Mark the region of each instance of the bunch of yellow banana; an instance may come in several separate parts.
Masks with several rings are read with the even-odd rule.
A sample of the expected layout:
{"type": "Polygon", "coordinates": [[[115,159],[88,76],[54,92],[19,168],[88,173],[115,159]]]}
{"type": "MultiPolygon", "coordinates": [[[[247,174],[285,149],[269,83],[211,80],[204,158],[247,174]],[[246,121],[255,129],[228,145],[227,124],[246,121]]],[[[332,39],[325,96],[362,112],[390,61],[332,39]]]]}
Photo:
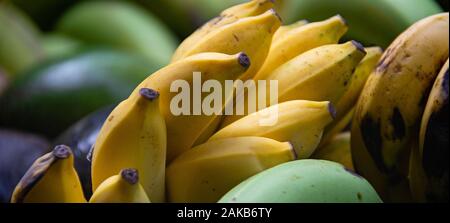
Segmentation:
{"type": "MultiPolygon", "coordinates": [[[[384,53],[375,71],[371,74],[359,99],[356,108],[352,126],[352,155],[356,170],[370,181],[385,201],[409,201],[411,196],[409,190],[408,171],[411,147],[415,144],[414,139],[418,138],[421,118],[428,98],[429,91],[444,62],[448,59],[449,13],[443,13],[428,17],[416,23],[399,36],[384,53]]],[[[436,162],[436,157],[445,156],[438,151],[439,154],[434,154],[431,163],[436,162]]],[[[445,159],[448,164],[448,155],[445,159]]]]}

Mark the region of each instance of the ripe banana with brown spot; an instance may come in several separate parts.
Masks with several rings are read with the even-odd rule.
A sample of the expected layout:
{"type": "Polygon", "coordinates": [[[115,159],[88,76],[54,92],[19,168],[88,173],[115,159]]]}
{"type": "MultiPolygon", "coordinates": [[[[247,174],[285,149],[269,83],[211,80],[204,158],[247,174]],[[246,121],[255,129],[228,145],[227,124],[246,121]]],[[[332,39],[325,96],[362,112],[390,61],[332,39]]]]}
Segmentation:
{"type": "Polygon", "coordinates": [[[11,200],[12,203],[84,203],[87,201],[84,197],[80,181],[74,166],[74,158],[71,150],[68,146],[60,145],[54,148],[53,151],[46,154],[36,160],[22,178],[14,190],[11,200]]]}
{"type": "MultiPolygon", "coordinates": [[[[168,163],[182,153],[196,145],[206,141],[214,132],[219,124],[221,117],[215,114],[207,115],[200,111],[197,116],[193,114],[187,115],[174,115],[171,110],[172,99],[176,101],[179,97],[178,92],[171,92],[171,86],[174,81],[186,81],[189,85],[189,93],[191,88],[195,90],[203,85],[207,80],[215,80],[220,82],[221,86],[225,86],[225,80],[235,80],[240,76],[245,73],[250,65],[250,59],[246,54],[242,53],[233,55],[229,55],[218,53],[202,53],[187,58],[171,64],[153,74],[141,83],[136,90],[132,93],[131,98],[139,96],[138,89],[145,87],[157,90],[160,94],[160,109],[165,119],[167,130],[167,161],[168,163]],[[193,86],[194,82],[193,72],[200,72],[201,81],[199,80],[200,86],[193,86]]],[[[193,113],[201,107],[193,101],[190,111],[193,113]]],[[[224,99],[230,98],[232,91],[227,93],[223,88],[221,94],[224,99]]],[[[210,93],[200,92],[201,103],[210,93]]],[[[149,197],[154,202],[155,198],[149,197]]]]}
{"type": "Polygon", "coordinates": [[[351,121],[353,112],[351,111],[355,106],[363,88],[369,76],[375,68],[383,52],[383,50],[379,47],[370,47],[365,49],[367,53],[366,55],[357,67],[354,73],[347,90],[346,91],[336,104],[336,118],[331,124],[326,127],[321,145],[325,144],[336,134],[342,131],[351,121]]]}
{"type": "Polygon", "coordinates": [[[325,126],[331,122],[334,118],[335,113],[334,108],[330,102],[319,102],[300,100],[294,100],[281,103],[267,108],[251,114],[231,124],[215,133],[209,140],[210,141],[227,138],[247,136],[256,136],[270,138],[279,141],[287,141],[291,142],[299,159],[308,158],[314,151],[317,147],[321,139],[325,126]],[[271,125],[264,125],[272,121],[271,125]]]}
{"type": "Polygon", "coordinates": [[[261,14],[274,7],[273,1],[269,0],[252,0],[252,1],[234,6],[229,8],[225,10],[217,17],[212,19],[198,29],[183,41],[179,46],[175,52],[172,58],[173,62],[185,57],[186,53],[192,49],[194,45],[203,40],[206,35],[226,25],[233,23],[242,18],[260,15],[261,14]]]}
{"type": "Polygon", "coordinates": [[[323,21],[305,24],[305,21],[300,21],[291,25],[283,26],[278,29],[273,38],[269,53],[263,65],[253,79],[263,80],[277,68],[297,56],[311,49],[328,44],[336,44],[339,40],[346,32],[348,28],[344,19],[340,16],[335,16],[323,21]]]}
{"type": "MultiPolygon", "coordinates": [[[[363,47],[358,43],[354,41],[350,41],[342,44],[331,44],[315,48],[300,55],[282,65],[269,75],[265,80],[276,80],[278,83],[278,103],[294,100],[329,101],[335,105],[346,90],[352,77],[355,68],[366,54],[363,47]]],[[[248,94],[246,90],[243,97],[237,92],[238,97],[236,97],[235,102],[236,108],[243,106],[243,116],[235,112],[231,115],[225,116],[221,124],[221,129],[226,126],[250,113],[249,102],[257,101],[258,94],[248,94]]],[[[270,101],[270,85],[267,84],[266,106],[275,103],[270,101]]],[[[261,107],[258,104],[256,108],[261,107]]],[[[259,91],[259,88],[254,91],[259,91]]]]}
{"type": "Polygon", "coordinates": [[[352,154],[356,170],[369,180],[386,201],[401,201],[408,200],[409,192],[407,179],[411,139],[415,137],[419,131],[419,126],[429,91],[442,66],[448,57],[449,13],[441,13],[423,19],[413,25],[398,37],[384,53],[376,69],[370,76],[358,101],[352,127],[352,154]]]}
{"type": "Polygon", "coordinates": [[[296,159],[294,151],[291,144],[287,142],[279,142],[271,139],[259,137],[237,137],[210,141],[195,147],[181,155],[171,163],[167,170],[167,177],[168,199],[172,202],[216,202],[226,193],[241,182],[254,175],[262,171],[282,163],[292,161],[296,159]]]}
{"type": "Polygon", "coordinates": [[[441,70],[434,84],[426,105],[424,114],[422,119],[419,138],[419,142],[415,158],[416,162],[411,162],[411,183],[419,186],[415,188],[412,187],[413,195],[421,201],[438,202],[449,202],[449,140],[448,136],[449,132],[449,122],[448,118],[449,110],[449,59],[441,69],[441,70]]]}
{"type": "Polygon", "coordinates": [[[139,182],[139,175],[137,169],[130,168],[121,170],[119,174],[110,177],[101,183],[89,201],[91,203],[151,203],[143,187],[139,182]]]}
{"type": "Polygon", "coordinates": [[[92,184],[94,194],[103,181],[115,175],[123,169],[131,167],[137,169],[140,173],[140,181],[150,199],[155,202],[161,202],[165,201],[165,191],[166,143],[167,139],[164,119],[159,110],[160,95],[157,91],[147,88],[141,88],[137,96],[129,98],[119,104],[111,113],[103,125],[95,142],[92,159],[92,184]]]}
{"type": "Polygon", "coordinates": [[[311,158],[314,159],[334,161],[343,165],[350,170],[354,170],[351,154],[351,145],[350,141],[351,136],[350,132],[344,132],[334,136],[327,144],[315,151],[311,158]]]}
{"type": "Polygon", "coordinates": [[[192,47],[183,54],[178,57],[173,59],[172,62],[175,62],[192,55],[205,52],[215,52],[227,54],[235,54],[240,52],[244,52],[252,59],[252,63],[247,72],[240,77],[240,79],[249,79],[253,77],[263,64],[269,51],[273,36],[275,32],[281,25],[281,21],[279,17],[273,9],[272,9],[260,15],[240,19],[235,22],[217,29],[204,36],[200,41],[193,43],[192,47]]]}

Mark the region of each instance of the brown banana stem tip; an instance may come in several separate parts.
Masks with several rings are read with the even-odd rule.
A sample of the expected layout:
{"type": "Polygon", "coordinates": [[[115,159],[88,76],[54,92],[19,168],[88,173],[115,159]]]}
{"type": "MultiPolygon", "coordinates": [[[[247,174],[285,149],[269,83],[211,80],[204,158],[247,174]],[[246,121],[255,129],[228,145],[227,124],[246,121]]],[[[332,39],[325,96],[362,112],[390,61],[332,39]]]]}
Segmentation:
{"type": "Polygon", "coordinates": [[[136,184],[138,182],[139,178],[138,170],[137,169],[129,168],[127,169],[123,169],[120,174],[121,174],[121,177],[127,182],[132,185],[136,184]]]}
{"type": "Polygon", "coordinates": [[[330,102],[328,105],[328,110],[333,119],[335,119],[337,114],[337,112],[334,105],[330,102]]]}
{"type": "Polygon", "coordinates": [[[246,53],[242,52],[241,52],[238,57],[238,62],[242,67],[246,68],[250,67],[251,63],[250,59],[246,53]]]}
{"type": "Polygon", "coordinates": [[[147,88],[142,88],[139,90],[139,94],[143,97],[151,101],[152,101],[158,98],[159,96],[159,92],[155,90],[147,88]]]}
{"type": "Polygon", "coordinates": [[[358,50],[364,53],[366,53],[366,52],[363,45],[360,43],[354,40],[351,40],[352,43],[357,49],[358,50]]]}
{"type": "Polygon", "coordinates": [[[72,153],[71,149],[68,146],[64,145],[57,145],[52,152],[53,156],[56,158],[61,159],[65,159],[69,157],[72,153]]]}

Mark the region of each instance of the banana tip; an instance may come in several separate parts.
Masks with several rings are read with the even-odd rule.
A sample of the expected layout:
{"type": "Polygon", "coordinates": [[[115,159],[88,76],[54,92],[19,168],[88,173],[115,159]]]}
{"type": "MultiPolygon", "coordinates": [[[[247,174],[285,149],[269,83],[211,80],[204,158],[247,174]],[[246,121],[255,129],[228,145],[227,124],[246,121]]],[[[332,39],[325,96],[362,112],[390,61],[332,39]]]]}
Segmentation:
{"type": "Polygon", "coordinates": [[[155,90],[147,88],[141,88],[139,92],[141,96],[151,101],[159,97],[159,92],[155,90]]]}
{"type": "Polygon", "coordinates": [[[280,22],[283,23],[283,20],[276,10],[272,8],[273,9],[268,10],[274,15],[275,15],[280,22]]]}
{"type": "Polygon", "coordinates": [[[335,119],[336,117],[337,112],[333,104],[331,103],[329,103],[328,106],[328,110],[332,118],[335,119]]]}
{"type": "Polygon", "coordinates": [[[363,45],[360,43],[354,40],[351,40],[352,43],[357,49],[358,50],[361,52],[366,53],[366,52],[363,45]]]}
{"type": "Polygon", "coordinates": [[[297,160],[298,158],[298,154],[294,147],[294,145],[290,142],[288,142],[291,148],[291,150],[293,154],[294,160],[297,160]]]}
{"type": "Polygon", "coordinates": [[[250,67],[251,63],[250,59],[246,53],[242,52],[241,52],[238,57],[238,63],[245,68],[246,68],[250,67]]]}
{"type": "Polygon", "coordinates": [[[348,22],[347,21],[344,17],[339,14],[337,14],[336,17],[340,19],[345,26],[348,26],[348,22]]]}
{"type": "Polygon", "coordinates": [[[138,182],[139,178],[138,170],[137,169],[129,168],[127,169],[123,169],[120,174],[121,174],[121,177],[127,182],[132,185],[136,184],[138,182]]]}
{"type": "Polygon", "coordinates": [[[52,154],[57,158],[61,159],[65,159],[69,157],[72,153],[71,149],[68,146],[64,145],[57,145],[53,150],[52,154]]]}

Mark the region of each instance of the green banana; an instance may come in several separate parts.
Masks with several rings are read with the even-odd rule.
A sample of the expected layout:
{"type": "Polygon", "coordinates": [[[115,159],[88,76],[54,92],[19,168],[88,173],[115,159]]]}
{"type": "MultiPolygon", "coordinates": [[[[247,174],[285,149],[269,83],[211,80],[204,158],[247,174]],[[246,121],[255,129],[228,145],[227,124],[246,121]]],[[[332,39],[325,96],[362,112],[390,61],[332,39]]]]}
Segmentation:
{"type": "Polygon", "coordinates": [[[91,203],[151,203],[143,187],[139,182],[139,177],[138,170],[130,168],[121,170],[119,174],[110,177],[101,183],[89,201],[91,203]]]}
{"type": "Polygon", "coordinates": [[[370,76],[361,94],[356,107],[352,128],[352,154],[356,170],[371,182],[385,201],[408,201],[410,196],[407,179],[411,140],[418,134],[420,121],[430,89],[443,64],[448,59],[449,13],[441,13],[426,18],[416,23],[399,36],[384,53],[376,69],[370,76]]]}
{"type": "Polygon", "coordinates": [[[417,0],[413,3],[409,0],[338,0],[287,0],[286,5],[280,13],[284,20],[289,23],[301,19],[307,19],[312,21],[321,20],[337,14],[342,15],[348,22],[350,29],[348,33],[344,38],[347,39],[355,39],[362,42],[365,45],[376,45],[385,48],[402,32],[415,22],[425,17],[442,12],[438,4],[432,0],[417,0]]]}
{"type": "Polygon", "coordinates": [[[251,176],[264,170],[282,163],[295,160],[296,156],[291,144],[287,142],[282,143],[271,139],[259,137],[237,137],[211,141],[197,146],[181,155],[171,163],[167,170],[167,178],[168,200],[172,202],[217,202],[225,193],[244,180],[251,176]]]}
{"type": "Polygon", "coordinates": [[[262,172],[246,180],[234,188],[220,199],[219,203],[381,203],[381,200],[371,185],[362,177],[347,169],[343,166],[334,162],[322,160],[298,160],[279,165],[262,172]]]}
{"type": "Polygon", "coordinates": [[[131,97],[120,103],[111,113],[102,127],[95,143],[92,158],[92,184],[94,194],[99,187],[101,183],[111,176],[115,175],[123,169],[131,167],[138,170],[141,177],[140,181],[146,192],[152,202],[163,202],[165,199],[165,178],[166,142],[167,144],[166,129],[164,118],[159,111],[159,93],[154,90],[146,88],[140,88],[138,97],[131,97]]]}
{"type": "Polygon", "coordinates": [[[41,47],[39,31],[26,15],[10,4],[4,1],[0,2],[0,25],[1,29],[0,36],[0,65],[5,71],[9,78],[13,78],[18,73],[22,72],[32,66],[44,59],[44,52],[41,47]]]}
{"type": "Polygon", "coordinates": [[[87,1],[79,4],[69,10],[59,21],[57,27],[57,31],[80,40],[84,41],[88,44],[97,44],[122,49],[133,53],[137,53],[145,57],[149,63],[159,67],[166,65],[175,49],[176,40],[165,26],[150,14],[136,6],[132,3],[127,1],[87,1]]]}
{"type": "Polygon", "coordinates": [[[14,203],[24,202],[29,203],[82,203],[86,202],[78,176],[73,164],[74,161],[72,152],[70,148],[64,145],[60,145],[55,147],[53,151],[42,156],[36,160],[25,174],[17,185],[12,195],[11,202],[14,203]]]}

